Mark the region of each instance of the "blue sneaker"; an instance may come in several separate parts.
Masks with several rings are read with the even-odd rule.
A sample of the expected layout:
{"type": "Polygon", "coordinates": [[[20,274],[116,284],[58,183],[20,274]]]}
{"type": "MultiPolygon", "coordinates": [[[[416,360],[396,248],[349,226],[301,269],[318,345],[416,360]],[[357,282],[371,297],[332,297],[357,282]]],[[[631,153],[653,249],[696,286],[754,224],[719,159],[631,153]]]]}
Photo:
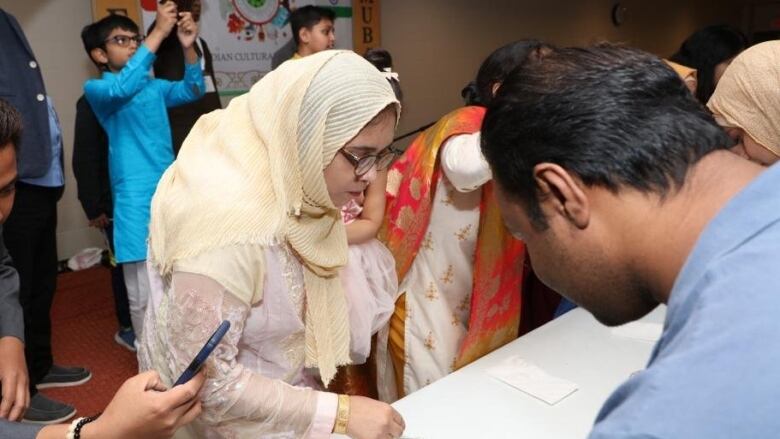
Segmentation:
{"type": "Polygon", "coordinates": [[[136,339],[134,331],[132,328],[120,328],[120,330],[114,335],[114,339],[116,343],[132,352],[136,352],[136,346],[135,348],[136,339]]]}

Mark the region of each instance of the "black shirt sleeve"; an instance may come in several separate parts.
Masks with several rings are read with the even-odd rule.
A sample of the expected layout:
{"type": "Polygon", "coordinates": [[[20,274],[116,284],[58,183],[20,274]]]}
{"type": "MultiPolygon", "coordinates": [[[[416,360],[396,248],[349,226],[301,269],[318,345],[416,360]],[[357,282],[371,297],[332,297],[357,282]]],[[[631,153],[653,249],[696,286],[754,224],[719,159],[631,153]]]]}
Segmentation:
{"type": "Polygon", "coordinates": [[[103,214],[112,217],[112,202],[108,171],[108,138],[86,99],[83,95],[78,101],[75,122],[74,146],[72,163],[77,185],[78,198],[88,218],[93,219],[103,214]]]}

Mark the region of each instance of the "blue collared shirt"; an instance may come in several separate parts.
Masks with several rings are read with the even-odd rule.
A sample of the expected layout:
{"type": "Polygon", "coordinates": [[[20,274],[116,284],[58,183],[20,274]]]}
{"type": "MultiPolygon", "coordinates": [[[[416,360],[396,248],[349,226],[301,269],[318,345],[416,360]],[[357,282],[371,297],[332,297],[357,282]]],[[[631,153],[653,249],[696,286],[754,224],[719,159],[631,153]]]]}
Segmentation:
{"type": "Polygon", "coordinates": [[[728,202],[703,231],[676,280],[670,296],[663,333],[654,350],[646,370],[633,376],[610,396],[598,416],[590,439],[630,438],[743,439],[779,437],[780,433],[780,284],[777,279],[780,268],[780,163],[768,169],[728,202]]]}
{"type": "Polygon", "coordinates": [[[23,182],[39,186],[52,187],[61,187],[65,184],[62,163],[62,139],[60,123],[52,100],[50,96],[46,96],[47,107],[48,111],[48,121],[50,132],[50,143],[52,152],[51,157],[51,164],[46,174],[40,177],[19,179],[23,182]]]}

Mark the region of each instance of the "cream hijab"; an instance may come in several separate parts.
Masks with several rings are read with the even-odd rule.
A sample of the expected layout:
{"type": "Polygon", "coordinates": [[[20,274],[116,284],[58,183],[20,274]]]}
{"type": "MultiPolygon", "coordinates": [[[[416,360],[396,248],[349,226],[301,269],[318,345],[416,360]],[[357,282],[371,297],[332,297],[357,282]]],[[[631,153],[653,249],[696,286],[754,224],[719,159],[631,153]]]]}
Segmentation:
{"type": "MultiPolygon", "coordinates": [[[[376,68],[359,56],[349,51],[326,51],[311,56],[286,62],[259,81],[247,94],[234,98],[226,109],[212,112],[199,119],[186,139],[178,158],[162,177],[152,202],[150,229],[150,259],[164,278],[171,274],[175,262],[234,245],[288,243],[302,264],[306,291],[305,334],[306,367],[318,367],[323,381],[327,385],[340,365],[349,363],[349,328],[347,308],[338,273],[347,260],[347,241],[339,210],[330,200],[323,172],[339,150],[385,107],[395,104],[398,116],[401,108],[388,82],[376,68]]],[[[241,299],[256,304],[261,298],[262,291],[241,299]]]]}
{"type": "Polygon", "coordinates": [[[780,41],[771,41],[756,45],[746,50],[736,57],[724,73],[707,105],[721,125],[741,128],[756,140],[780,158],[780,41]]]}

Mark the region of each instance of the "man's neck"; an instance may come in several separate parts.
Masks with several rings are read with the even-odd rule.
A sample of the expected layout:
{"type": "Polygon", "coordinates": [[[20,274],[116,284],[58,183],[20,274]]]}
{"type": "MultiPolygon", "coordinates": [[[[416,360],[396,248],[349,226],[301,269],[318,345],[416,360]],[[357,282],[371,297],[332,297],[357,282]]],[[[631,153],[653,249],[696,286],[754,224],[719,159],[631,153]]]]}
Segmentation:
{"type": "MultiPolygon", "coordinates": [[[[675,281],[704,229],[729,200],[751,183],[765,168],[743,159],[727,151],[719,151],[706,155],[690,170],[682,187],[677,191],[671,192],[663,199],[653,195],[656,204],[641,211],[635,211],[623,226],[624,238],[633,242],[625,247],[633,250],[633,254],[628,255],[629,269],[638,275],[656,300],[663,303],[667,302],[675,281]]],[[[648,205],[646,197],[643,204],[648,205]]],[[[630,196],[648,196],[636,194],[630,196]]]]}

